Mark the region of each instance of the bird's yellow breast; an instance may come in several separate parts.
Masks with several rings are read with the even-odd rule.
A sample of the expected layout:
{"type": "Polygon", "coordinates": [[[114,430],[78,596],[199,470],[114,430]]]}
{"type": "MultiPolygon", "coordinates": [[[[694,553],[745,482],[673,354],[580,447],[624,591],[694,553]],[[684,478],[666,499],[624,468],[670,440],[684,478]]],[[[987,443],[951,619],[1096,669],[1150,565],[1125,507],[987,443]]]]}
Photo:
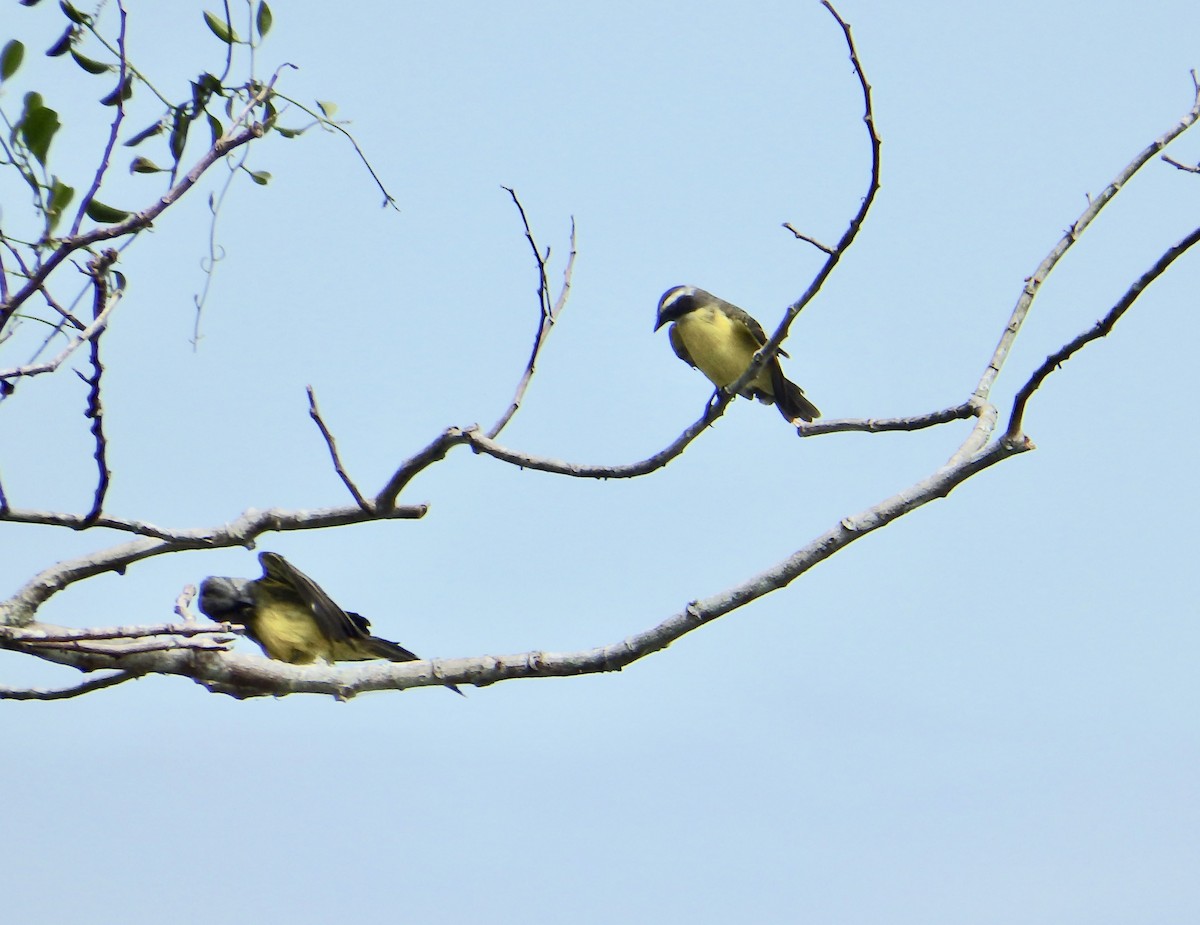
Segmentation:
{"type": "MultiPolygon", "coordinates": [[[[759,346],[752,333],[742,324],[738,323],[716,308],[709,306],[692,311],[675,321],[675,328],[694,363],[715,386],[727,387],[745,372],[759,346]]],[[[768,370],[764,367],[752,382],[752,387],[771,395],[772,391],[768,370]]]]}
{"type": "Polygon", "coordinates": [[[332,644],[322,633],[309,608],[289,602],[267,601],[260,600],[255,619],[254,631],[263,647],[271,658],[295,664],[310,664],[319,658],[332,662],[332,644]]]}

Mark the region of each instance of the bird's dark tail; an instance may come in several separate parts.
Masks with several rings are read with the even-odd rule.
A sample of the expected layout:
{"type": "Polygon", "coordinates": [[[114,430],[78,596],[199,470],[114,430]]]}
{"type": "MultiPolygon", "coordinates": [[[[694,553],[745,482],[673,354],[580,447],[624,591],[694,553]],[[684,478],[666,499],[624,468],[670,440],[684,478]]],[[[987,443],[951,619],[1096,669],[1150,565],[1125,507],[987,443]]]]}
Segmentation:
{"type": "MultiPolygon", "coordinates": [[[[364,646],[371,652],[373,657],[389,660],[395,662],[402,662],[420,660],[419,656],[396,643],[376,636],[369,636],[363,642],[364,646]]],[[[449,683],[444,683],[445,686],[461,696],[466,696],[456,685],[449,683]]]]}
{"type": "Polygon", "coordinates": [[[813,403],[806,398],[801,388],[786,378],[780,373],[773,385],[775,389],[775,402],[782,416],[791,423],[800,420],[808,422],[820,417],[820,411],[813,403]]]}

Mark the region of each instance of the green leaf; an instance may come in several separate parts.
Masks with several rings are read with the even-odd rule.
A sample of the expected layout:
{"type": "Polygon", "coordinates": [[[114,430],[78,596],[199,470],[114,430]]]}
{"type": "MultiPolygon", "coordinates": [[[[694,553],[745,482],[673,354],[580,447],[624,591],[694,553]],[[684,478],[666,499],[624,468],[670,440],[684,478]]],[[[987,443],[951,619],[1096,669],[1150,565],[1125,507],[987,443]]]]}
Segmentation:
{"type": "Polygon", "coordinates": [[[64,211],[72,200],[75,192],[74,188],[63,183],[58,177],[54,177],[52,183],[45,214],[48,220],[48,232],[52,233],[55,227],[61,218],[64,211]]]}
{"type": "Polygon", "coordinates": [[[24,57],[24,44],[17,40],[10,40],[0,52],[0,81],[8,79],[17,71],[24,57]]]}
{"type": "Polygon", "coordinates": [[[332,119],[337,109],[337,105],[333,102],[317,100],[317,104],[324,116],[328,119],[332,119]]]}
{"type": "Polygon", "coordinates": [[[232,44],[240,41],[232,27],[228,22],[221,19],[206,10],[203,15],[208,26],[213,33],[222,41],[227,44],[232,44]]]}
{"type": "Polygon", "coordinates": [[[192,90],[192,118],[198,118],[200,113],[204,110],[213,95],[222,95],[224,89],[218,78],[208,73],[202,73],[196,80],[191,82],[192,90]]]}
{"type": "Polygon", "coordinates": [[[218,140],[224,135],[224,130],[219,120],[211,114],[206,112],[207,120],[211,135],[211,142],[214,146],[218,140]]]}
{"type": "Polygon", "coordinates": [[[130,173],[151,173],[164,172],[164,168],[159,167],[147,158],[139,156],[133,159],[130,165],[130,173]]]}
{"type": "Polygon", "coordinates": [[[276,125],[274,128],[283,138],[288,139],[296,138],[303,134],[304,129],[295,129],[276,125]]]}
{"type": "Polygon", "coordinates": [[[261,186],[266,186],[272,178],[272,174],[265,171],[255,171],[247,170],[247,172],[255,183],[261,186]]]}
{"type": "Polygon", "coordinates": [[[185,147],[190,121],[185,107],[181,106],[174,109],[172,128],[169,143],[169,148],[173,159],[177,162],[181,159],[185,147]]]}
{"type": "Polygon", "coordinates": [[[116,88],[99,101],[106,106],[114,106],[129,99],[132,95],[133,89],[133,81],[126,77],[121,80],[116,88]]]}
{"type": "Polygon", "coordinates": [[[139,144],[148,138],[159,134],[164,130],[164,126],[161,120],[138,133],[128,140],[124,142],[124,146],[133,147],[139,144]]]}
{"type": "Polygon", "coordinates": [[[68,26],[58,40],[46,51],[46,55],[52,57],[60,56],[66,53],[71,47],[72,42],[76,33],[76,27],[72,26],[68,26]]]}
{"type": "Polygon", "coordinates": [[[60,7],[69,20],[78,25],[86,25],[90,23],[90,17],[77,10],[66,0],[60,0],[60,7]]]}
{"type": "Polygon", "coordinates": [[[208,93],[221,95],[224,88],[219,78],[209,72],[203,72],[196,80],[208,93]]]}
{"type": "Polygon", "coordinates": [[[88,204],[84,213],[90,218],[99,223],[106,224],[119,222],[130,216],[130,212],[109,206],[93,198],[88,204]]]}
{"type": "Polygon", "coordinates": [[[55,175],[52,182],[48,203],[51,210],[56,209],[61,210],[70,204],[75,192],[74,188],[64,183],[55,175]]]}
{"type": "Polygon", "coordinates": [[[57,112],[44,106],[41,95],[35,92],[30,92],[25,95],[25,108],[18,125],[21,140],[25,146],[44,168],[49,148],[55,134],[61,126],[57,112]]]}
{"type": "Polygon", "coordinates": [[[270,9],[265,0],[258,5],[256,20],[256,25],[260,38],[264,38],[269,31],[273,21],[273,17],[270,9]]]}
{"type": "Polygon", "coordinates": [[[87,72],[94,75],[101,74],[114,70],[114,66],[97,61],[86,57],[71,49],[70,53],[72,57],[79,66],[87,72]]]}

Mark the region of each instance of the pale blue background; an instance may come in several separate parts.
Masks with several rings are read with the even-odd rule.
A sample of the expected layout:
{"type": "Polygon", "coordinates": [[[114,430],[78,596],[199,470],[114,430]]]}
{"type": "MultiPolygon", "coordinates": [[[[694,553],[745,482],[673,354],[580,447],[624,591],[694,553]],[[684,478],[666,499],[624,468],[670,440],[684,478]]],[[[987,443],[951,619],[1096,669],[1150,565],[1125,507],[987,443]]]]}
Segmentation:
{"type": "MultiPolygon", "coordinates": [[[[313,697],[238,703],[175,678],[151,678],[72,702],[2,704],[6,922],[348,922],[1177,923],[1200,918],[1200,692],[1194,572],[1194,352],[1200,257],[1188,255],[1116,329],[1048,381],[1025,422],[1038,447],[818,566],[802,580],[614,676],[505,683],[458,698],[434,689],[336,703],[313,697]]],[[[710,390],[651,330],[658,295],[679,282],[705,286],[774,324],[820,263],[780,222],[835,241],[865,190],[867,154],[855,82],[838,27],[816,2],[653,3],[278,4],[260,70],[292,60],[279,85],[289,95],[333,100],[403,209],[388,212],[344,140],[319,134],[258,144],[250,165],[275,174],[266,190],[240,183],[219,218],[220,263],[196,354],[189,343],[206,242],[206,188],[169,211],[121,262],[130,290],[106,339],[113,513],[172,526],[220,525],[252,506],[315,507],[347,500],[306,411],[304,384],[313,384],[350,468],[368,490],[447,425],[491,424],[510,398],[535,326],[534,268],[503,183],[517,188],[559,277],[570,215],[580,224],[574,293],[505,444],[582,463],[632,462],[660,448],[697,415],[710,390]]],[[[829,417],[920,413],[964,400],[985,365],[1027,274],[1116,170],[1190,108],[1200,15],[1197,4],[844,2],[874,88],[885,160],[883,187],[867,228],[823,293],[792,329],[788,370],[829,417]]],[[[772,410],[741,402],[669,469],[635,481],[598,483],[524,472],[461,450],[415,482],[402,500],[432,504],[425,520],[263,538],[387,635],[431,657],[579,649],[614,642],[756,572],[943,463],[966,431],[962,423],[914,435],[842,435],[799,441],[772,410]]],[[[1099,317],[1133,279],[1200,219],[1200,178],[1154,163],[1101,218],[1046,286],[994,395],[1003,405],[1042,357],[1099,317]]],[[[80,382],[69,374],[24,385],[0,416],[4,485],[17,506],[87,510],[93,474],[80,382]]],[[[77,626],[168,620],[178,589],[209,574],[257,575],[250,551],[167,556],[56,595],[41,616],[77,626]]],[[[130,0],[130,56],[173,94],[222,55],[195,8],[130,0]]],[[[103,96],[107,82],[31,53],[26,74],[64,115],[56,162],[82,184],[104,127],[69,102],[103,96]]],[[[4,594],[50,563],[121,538],[5,525],[4,594]]],[[[60,14],[8,6],[0,25],[40,50],[58,35],[60,14]]],[[[70,684],[74,674],[7,655],[4,683],[70,684]]],[[[128,207],[151,202],[158,180],[117,174],[101,198],[128,207]]],[[[1179,159],[1200,160],[1198,135],[1172,149],[1179,159]]]]}

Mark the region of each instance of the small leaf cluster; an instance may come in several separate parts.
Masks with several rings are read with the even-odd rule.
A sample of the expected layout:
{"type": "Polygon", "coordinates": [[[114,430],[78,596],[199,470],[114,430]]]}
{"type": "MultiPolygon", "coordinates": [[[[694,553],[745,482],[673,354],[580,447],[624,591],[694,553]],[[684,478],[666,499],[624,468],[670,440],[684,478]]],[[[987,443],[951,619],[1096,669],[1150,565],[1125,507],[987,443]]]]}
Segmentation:
{"type": "MultiPolygon", "coordinates": [[[[65,21],[63,31],[44,53],[49,57],[70,60],[87,74],[115,81],[98,100],[100,105],[118,110],[114,124],[122,127],[128,104],[140,85],[164,106],[159,118],[121,139],[122,146],[133,149],[153,139],[161,140],[163,157],[153,152],[131,156],[127,169],[134,174],[166,174],[172,183],[180,172],[191,128],[199,122],[207,129],[206,144],[214,145],[239,122],[253,115],[261,118],[265,128],[271,127],[277,115],[271,97],[254,78],[240,85],[229,83],[230,58],[220,75],[206,71],[190,82],[188,95],[176,100],[157,90],[125,55],[125,48],[100,32],[94,18],[66,0],[58,0],[65,21]]],[[[15,117],[3,116],[9,130],[0,166],[15,169],[33,192],[33,206],[42,219],[41,244],[51,243],[67,209],[75,200],[79,184],[67,182],[51,171],[52,145],[62,126],[59,110],[48,104],[42,92],[32,90],[24,94],[21,110],[15,117]]],[[[266,0],[261,0],[252,6],[252,42],[242,42],[231,22],[207,11],[202,15],[209,30],[230,48],[240,43],[256,47],[270,30],[274,17],[266,0]]],[[[102,224],[123,221],[132,212],[104,203],[95,189],[87,197],[80,214],[102,224]]],[[[16,76],[27,55],[25,43],[12,38],[0,50],[0,88],[16,76]]],[[[255,183],[265,184],[271,175],[264,171],[247,171],[255,183]]],[[[21,0],[24,6],[35,6],[42,0],[21,0]]]]}

